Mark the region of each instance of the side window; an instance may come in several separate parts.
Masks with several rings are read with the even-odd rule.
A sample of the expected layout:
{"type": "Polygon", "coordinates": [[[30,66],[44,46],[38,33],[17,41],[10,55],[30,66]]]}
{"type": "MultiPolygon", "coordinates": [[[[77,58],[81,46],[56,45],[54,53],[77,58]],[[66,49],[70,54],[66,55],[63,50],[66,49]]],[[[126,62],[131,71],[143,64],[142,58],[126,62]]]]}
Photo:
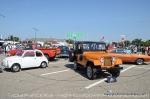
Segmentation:
{"type": "Polygon", "coordinates": [[[121,54],[125,52],[122,50],[117,50],[117,53],[121,54]]]}
{"type": "Polygon", "coordinates": [[[32,51],[27,51],[24,55],[24,57],[34,57],[35,55],[36,54],[32,51]]]}
{"type": "Polygon", "coordinates": [[[38,51],[36,51],[36,56],[38,57],[42,57],[42,53],[38,51]]]}
{"type": "Polygon", "coordinates": [[[116,50],[113,50],[112,53],[116,53],[116,50]]]}

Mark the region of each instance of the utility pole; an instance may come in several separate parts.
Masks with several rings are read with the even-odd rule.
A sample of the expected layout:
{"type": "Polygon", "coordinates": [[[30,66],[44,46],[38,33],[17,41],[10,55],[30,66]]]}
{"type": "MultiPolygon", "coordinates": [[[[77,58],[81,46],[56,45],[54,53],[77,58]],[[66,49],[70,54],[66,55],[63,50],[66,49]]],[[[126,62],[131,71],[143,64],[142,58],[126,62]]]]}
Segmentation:
{"type": "Polygon", "coordinates": [[[38,29],[33,27],[32,29],[34,30],[34,43],[37,43],[36,39],[37,37],[36,38],[37,33],[36,35],[37,31],[40,31],[38,29]]]}
{"type": "MultiPolygon", "coordinates": [[[[6,16],[0,13],[0,17],[5,18],[6,16]]],[[[4,39],[2,37],[2,33],[0,36],[0,39],[4,39]]]]}

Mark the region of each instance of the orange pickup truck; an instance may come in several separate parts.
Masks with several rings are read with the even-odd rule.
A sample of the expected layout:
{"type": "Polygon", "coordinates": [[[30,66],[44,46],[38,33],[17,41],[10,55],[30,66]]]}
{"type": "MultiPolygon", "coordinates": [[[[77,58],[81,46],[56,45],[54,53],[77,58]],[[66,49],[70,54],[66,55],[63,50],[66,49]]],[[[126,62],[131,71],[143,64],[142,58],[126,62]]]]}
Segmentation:
{"type": "Polygon", "coordinates": [[[49,60],[54,60],[56,56],[56,55],[60,54],[60,49],[58,48],[38,48],[38,50],[41,50],[47,58],[49,60]]]}

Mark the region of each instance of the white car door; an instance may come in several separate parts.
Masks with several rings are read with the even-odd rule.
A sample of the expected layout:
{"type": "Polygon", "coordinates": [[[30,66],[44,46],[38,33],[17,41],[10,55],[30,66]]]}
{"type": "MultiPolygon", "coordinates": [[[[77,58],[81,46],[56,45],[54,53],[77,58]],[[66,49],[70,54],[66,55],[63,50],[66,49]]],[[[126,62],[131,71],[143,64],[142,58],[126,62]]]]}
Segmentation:
{"type": "Polygon", "coordinates": [[[36,67],[36,61],[35,52],[33,51],[26,51],[23,56],[22,60],[22,64],[21,67],[24,68],[32,67],[36,67]]]}
{"type": "Polygon", "coordinates": [[[35,51],[36,55],[36,66],[40,66],[43,61],[44,61],[43,58],[44,57],[46,56],[42,56],[44,55],[39,51],[35,51]]]}

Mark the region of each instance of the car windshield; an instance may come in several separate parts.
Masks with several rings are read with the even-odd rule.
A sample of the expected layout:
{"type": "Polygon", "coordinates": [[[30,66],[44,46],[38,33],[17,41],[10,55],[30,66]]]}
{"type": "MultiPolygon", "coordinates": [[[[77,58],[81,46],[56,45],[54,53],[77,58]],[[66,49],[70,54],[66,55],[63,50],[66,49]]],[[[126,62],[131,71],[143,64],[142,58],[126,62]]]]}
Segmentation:
{"type": "Polygon", "coordinates": [[[17,50],[16,56],[22,56],[24,51],[22,50],[18,51],[17,50]]]}
{"type": "Polygon", "coordinates": [[[69,48],[65,46],[63,46],[59,48],[61,48],[61,50],[69,50],[69,48]]]}
{"type": "Polygon", "coordinates": [[[95,42],[96,43],[90,42],[92,43],[84,43],[78,44],[78,49],[83,49],[85,51],[102,51],[106,50],[106,46],[105,43],[101,43],[95,42]]]}

